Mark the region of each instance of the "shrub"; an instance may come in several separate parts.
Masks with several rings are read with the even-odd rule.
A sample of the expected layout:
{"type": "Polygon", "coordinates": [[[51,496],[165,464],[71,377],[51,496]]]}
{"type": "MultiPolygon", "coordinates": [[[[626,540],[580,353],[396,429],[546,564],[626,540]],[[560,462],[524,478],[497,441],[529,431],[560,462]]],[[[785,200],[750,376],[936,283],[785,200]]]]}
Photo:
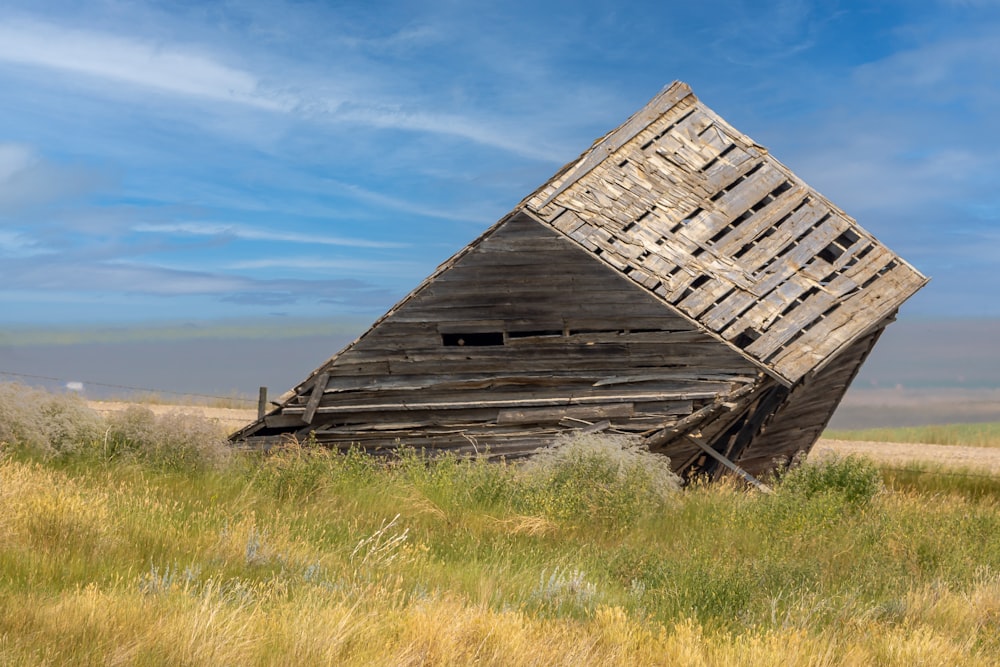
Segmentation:
{"type": "Polygon", "coordinates": [[[14,383],[0,384],[0,441],[31,454],[51,458],[71,453],[92,443],[102,431],[100,416],[88,407],[82,398],[74,394],[55,394],[14,383]]]}
{"type": "Polygon", "coordinates": [[[556,519],[571,521],[593,519],[629,524],[650,506],[659,507],[680,487],[680,479],[671,471],[668,458],[650,452],[635,439],[624,436],[598,435],[578,435],[558,439],[552,447],[539,453],[525,464],[522,469],[528,486],[528,492],[525,496],[529,511],[541,511],[556,519]]]}
{"type": "Polygon", "coordinates": [[[164,467],[185,469],[218,466],[228,459],[231,451],[218,424],[201,416],[175,412],[157,416],[150,409],[139,406],[130,406],[125,410],[107,417],[107,428],[102,442],[96,443],[105,459],[125,457],[164,467]]]}
{"type": "Polygon", "coordinates": [[[793,467],[780,478],[779,494],[794,496],[807,499],[826,494],[835,495],[851,505],[864,505],[870,503],[873,498],[884,489],[880,471],[874,463],[861,457],[848,456],[843,458],[833,457],[815,463],[811,462],[793,467]]]}

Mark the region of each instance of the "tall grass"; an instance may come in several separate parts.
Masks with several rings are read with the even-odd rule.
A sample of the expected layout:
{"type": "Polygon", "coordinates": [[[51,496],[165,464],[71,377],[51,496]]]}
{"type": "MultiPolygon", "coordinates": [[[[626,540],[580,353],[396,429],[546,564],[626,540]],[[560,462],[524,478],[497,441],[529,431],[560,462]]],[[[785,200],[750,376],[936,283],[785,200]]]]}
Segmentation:
{"type": "Polygon", "coordinates": [[[177,424],[151,423],[144,416],[139,423],[173,432],[191,454],[180,459],[161,454],[161,435],[120,428],[121,445],[105,447],[111,424],[102,422],[89,440],[58,450],[7,438],[0,467],[0,664],[247,664],[804,665],[997,664],[1000,660],[1000,513],[995,498],[939,491],[931,495],[883,484],[877,468],[853,458],[793,469],[774,483],[776,493],[765,497],[734,482],[679,490],[650,455],[627,441],[572,443],[526,467],[445,456],[430,463],[411,450],[393,461],[377,461],[356,452],[338,456],[308,445],[273,456],[198,457],[205,433],[176,434],[177,424]]]}
{"type": "Polygon", "coordinates": [[[979,423],[935,425],[913,427],[885,428],[846,430],[829,430],[824,433],[825,438],[856,441],[917,443],[943,445],[960,445],[984,447],[1000,447],[1000,422],[983,422],[979,423]]]}

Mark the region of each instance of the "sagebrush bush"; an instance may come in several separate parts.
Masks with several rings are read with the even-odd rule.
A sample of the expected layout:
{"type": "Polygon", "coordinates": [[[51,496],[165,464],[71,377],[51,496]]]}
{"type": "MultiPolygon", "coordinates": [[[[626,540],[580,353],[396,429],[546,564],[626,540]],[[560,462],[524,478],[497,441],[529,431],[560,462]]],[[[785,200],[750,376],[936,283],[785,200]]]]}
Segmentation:
{"type": "Polygon", "coordinates": [[[549,448],[538,453],[523,466],[523,473],[528,483],[528,493],[523,497],[530,509],[539,509],[552,518],[570,521],[593,519],[628,524],[651,506],[661,506],[680,486],[680,478],[672,472],[667,457],[649,452],[637,439],[616,435],[590,434],[560,438],[549,448]]]}
{"type": "Polygon", "coordinates": [[[72,453],[94,441],[102,431],[102,421],[99,415],[88,407],[86,403],[80,396],[73,394],[55,394],[14,383],[0,384],[0,442],[38,456],[49,458],[72,453]]]}
{"type": "Polygon", "coordinates": [[[231,448],[217,423],[198,415],[176,412],[156,416],[149,408],[133,405],[124,410],[108,416],[103,441],[94,444],[105,459],[126,457],[161,466],[184,468],[213,467],[225,463],[231,455],[231,448]]]}

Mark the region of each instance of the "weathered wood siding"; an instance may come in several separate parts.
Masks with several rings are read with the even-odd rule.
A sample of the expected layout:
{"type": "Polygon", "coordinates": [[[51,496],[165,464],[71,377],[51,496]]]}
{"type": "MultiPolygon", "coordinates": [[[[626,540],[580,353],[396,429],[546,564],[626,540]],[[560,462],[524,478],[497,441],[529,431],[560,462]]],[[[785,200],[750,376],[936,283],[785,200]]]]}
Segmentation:
{"type": "Polygon", "coordinates": [[[764,430],[754,438],[749,447],[740,454],[737,463],[753,474],[760,474],[773,468],[776,458],[790,459],[798,452],[808,453],[819,438],[854,378],[884,329],[884,324],[858,340],[821,370],[806,378],[792,390],[787,399],[765,425],[764,430]]]}
{"type": "Polygon", "coordinates": [[[634,116],[521,203],[525,207],[643,287],[698,322],[789,386],[840,352],[924,285],[927,279],[745,135],[741,134],[699,101],[686,85],[678,83],[664,91],[634,116]]]}
{"type": "Polygon", "coordinates": [[[355,441],[369,447],[392,447],[397,440],[412,446],[468,450],[489,446],[496,452],[511,453],[538,447],[560,431],[607,420],[609,429],[637,434],[653,430],[756,378],[758,368],[683,317],[529,214],[513,215],[409,297],[357,342],[335,357],[298,388],[297,396],[248,436],[313,432],[320,441],[346,445],[355,441]]]}

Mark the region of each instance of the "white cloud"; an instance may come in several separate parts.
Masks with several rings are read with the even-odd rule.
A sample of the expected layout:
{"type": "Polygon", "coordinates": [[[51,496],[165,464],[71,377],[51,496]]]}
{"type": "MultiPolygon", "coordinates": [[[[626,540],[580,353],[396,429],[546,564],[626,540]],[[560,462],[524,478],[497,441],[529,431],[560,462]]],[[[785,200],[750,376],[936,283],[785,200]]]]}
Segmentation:
{"type": "Polygon", "coordinates": [[[366,248],[400,248],[406,245],[401,243],[293,232],[280,232],[233,224],[205,222],[195,223],[147,224],[140,224],[133,227],[133,231],[144,233],[183,234],[198,236],[227,236],[245,240],[297,243],[366,248]]]}
{"type": "Polygon", "coordinates": [[[373,259],[307,256],[305,257],[283,257],[256,259],[233,262],[224,267],[229,270],[285,269],[299,271],[313,271],[328,274],[345,271],[376,273],[382,276],[423,276],[433,269],[429,262],[425,264],[403,261],[374,261],[373,259]]]}
{"type": "Polygon", "coordinates": [[[442,207],[434,207],[421,205],[417,203],[370,190],[354,184],[340,182],[327,178],[323,183],[339,189],[362,201],[383,207],[423,217],[462,222],[475,222],[480,223],[490,220],[491,216],[487,211],[472,212],[460,211],[454,212],[442,207]]]}
{"type": "Polygon", "coordinates": [[[246,71],[227,66],[211,56],[193,49],[121,37],[116,35],[67,28],[49,23],[30,21],[6,21],[0,24],[0,61],[80,74],[179,95],[238,103],[271,110],[288,110],[289,103],[262,91],[257,77],[246,71]]]}
{"type": "Polygon", "coordinates": [[[860,81],[882,96],[890,91],[896,95],[920,97],[926,103],[933,105],[952,98],[960,99],[964,105],[974,100],[996,102],[1000,101],[997,63],[1000,59],[1000,42],[996,38],[997,23],[983,25],[977,33],[929,42],[914,48],[898,52],[880,61],[860,67],[858,73],[860,81]]]}
{"type": "MultiPolygon", "coordinates": [[[[488,115],[470,116],[421,107],[417,102],[372,93],[362,73],[314,75],[307,71],[259,73],[228,65],[206,49],[195,45],[169,44],[154,40],[72,28],[34,20],[7,20],[0,22],[0,62],[87,76],[98,81],[120,84],[203,101],[233,103],[272,112],[296,114],[328,122],[355,124],[374,128],[395,129],[451,136],[537,160],[560,162],[566,157],[510,128],[504,127],[488,115]]],[[[372,67],[373,75],[380,70],[362,61],[359,68],[372,67]]],[[[391,88],[392,81],[371,82],[391,88]]],[[[120,88],[110,88],[108,94],[120,93],[120,88]]]]}
{"type": "Polygon", "coordinates": [[[522,136],[521,132],[498,126],[481,118],[474,119],[460,115],[442,112],[411,111],[375,106],[339,112],[330,118],[383,128],[398,129],[459,137],[475,143],[500,149],[525,157],[541,161],[562,164],[568,157],[565,153],[542,142],[537,142],[522,136]]]}

